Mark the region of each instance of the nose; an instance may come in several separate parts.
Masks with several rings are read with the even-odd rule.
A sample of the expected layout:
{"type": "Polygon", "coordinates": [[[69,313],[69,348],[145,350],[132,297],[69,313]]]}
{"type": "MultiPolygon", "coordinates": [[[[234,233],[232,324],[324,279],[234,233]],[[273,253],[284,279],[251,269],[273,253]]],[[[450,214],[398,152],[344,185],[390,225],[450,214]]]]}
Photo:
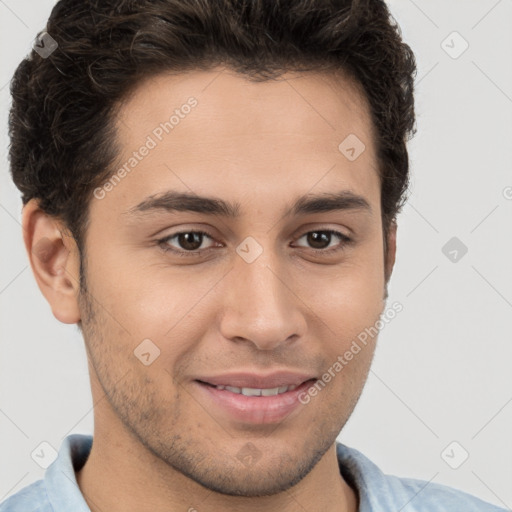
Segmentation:
{"type": "Polygon", "coordinates": [[[300,308],[305,308],[304,301],[294,293],[291,273],[278,264],[275,258],[267,257],[268,251],[264,252],[256,261],[249,263],[238,257],[233,268],[224,281],[222,293],[223,301],[223,311],[220,327],[224,338],[234,341],[246,340],[261,350],[271,351],[293,343],[304,335],[307,324],[300,308]]]}

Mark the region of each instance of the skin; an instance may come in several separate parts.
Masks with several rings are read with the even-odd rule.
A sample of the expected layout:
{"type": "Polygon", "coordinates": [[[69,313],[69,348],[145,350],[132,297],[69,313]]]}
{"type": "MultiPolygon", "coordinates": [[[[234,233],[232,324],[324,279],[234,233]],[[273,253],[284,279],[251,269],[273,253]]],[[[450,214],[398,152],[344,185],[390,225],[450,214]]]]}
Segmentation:
{"type": "MultiPolygon", "coordinates": [[[[24,236],[34,275],[57,320],[72,324],[81,320],[87,350],[95,417],[93,449],[85,465],[77,474],[77,482],[92,511],[229,511],[298,510],[357,511],[358,495],[339,474],[334,442],[353,411],[365,384],[375,349],[375,337],[317,395],[277,424],[240,423],[220,411],[198,391],[194,378],[236,371],[266,372],[287,369],[309,373],[320,378],[366,327],[374,326],[385,306],[385,289],[395,261],[396,227],[390,228],[387,254],[384,250],[374,133],[366,99],[346,77],[315,73],[287,73],[278,80],[255,83],[225,68],[175,75],[163,74],[141,82],[121,105],[116,119],[121,165],[145,142],[150,133],[193,95],[199,104],[118,184],[101,199],[91,199],[90,220],[85,241],[87,293],[79,294],[79,256],[75,242],[60,221],[43,213],[33,199],[23,211],[24,236]],[[155,211],[136,216],[125,213],[149,196],[170,190],[194,193],[240,203],[240,217],[235,219],[198,213],[155,211]],[[283,213],[301,195],[348,190],[365,198],[372,210],[344,210],[295,216],[283,213]],[[206,229],[213,238],[204,237],[195,247],[212,250],[190,258],[163,251],[156,239],[196,229],[206,229]],[[352,132],[367,146],[355,161],[349,161],[337,147],[352,132]],[[133,353],[142,340],[150,338],[161,354],[147,367],[133,353]],[[237,246],[250,235],[264,251],[250,264],[236,253],[237,246]],[[315,246],[306,234],[332,228],[354,239],[347,245],[335,236],[315,246]],[[251,442],[260,457],[246,467],[236,456],[251,442]],[[341,247],[329,256],[313,251],[341,247]]],[[[184,253],[188,246],[176,237],[166,244],[184,253]]]]}

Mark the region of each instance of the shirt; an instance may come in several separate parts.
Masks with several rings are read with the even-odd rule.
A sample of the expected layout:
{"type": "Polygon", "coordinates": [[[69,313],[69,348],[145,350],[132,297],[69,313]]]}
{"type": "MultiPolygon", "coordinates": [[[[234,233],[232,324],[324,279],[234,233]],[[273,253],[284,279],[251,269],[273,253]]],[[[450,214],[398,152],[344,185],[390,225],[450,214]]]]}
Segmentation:
{"type": "MultiPolygon", "coordinates": [[[[336,448],[340,472],[348,483],[358,490],[360,502],[359,512],[506,512],[505,509],[494,506],[464,492],[442,485],[415,479],[405,478],[385,474],[370,460],[357,450],[336,441],[336,448]]],[[[0,504],[0,512],[91,512],[77,484],[75,470],[79,470],[85,463],[92,447],[93,435],[72,434],[64,438],[56,459],[45,471],[44,478],[26,486],[0,504]]]]}

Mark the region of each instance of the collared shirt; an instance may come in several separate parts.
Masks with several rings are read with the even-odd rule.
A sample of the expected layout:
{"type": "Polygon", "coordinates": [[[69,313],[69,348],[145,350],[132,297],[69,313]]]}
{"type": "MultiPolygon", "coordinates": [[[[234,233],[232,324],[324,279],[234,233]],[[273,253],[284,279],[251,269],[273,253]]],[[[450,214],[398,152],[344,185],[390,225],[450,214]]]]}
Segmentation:
{"type": "MultiPolygon", "coordinates": [[[[446,486],[415,479],[403,478],[385,474],[363,454],[357,450],[337,442],[336,447],[340,471],[347,482],[358,490],[360,502],[359,512],[505,512],[505,509],[487,503],[473,496],[446,486]]],[[[5,500],[0,505],[0,512],[91,512],[78,486],[75,474],[85,463],[92,447],[93,436],[73,433],[64,439],[60,448],[57,459],[47,468],[44,478],[27,486],[5,500]]]]}

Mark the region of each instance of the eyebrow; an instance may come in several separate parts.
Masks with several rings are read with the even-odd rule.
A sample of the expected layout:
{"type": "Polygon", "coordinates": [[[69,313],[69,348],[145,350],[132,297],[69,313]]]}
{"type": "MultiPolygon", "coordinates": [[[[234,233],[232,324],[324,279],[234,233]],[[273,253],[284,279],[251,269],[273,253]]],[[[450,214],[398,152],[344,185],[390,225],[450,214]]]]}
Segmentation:
{"type": "MultiPolygon", "coordinates": [[[[239,202],[231,203],[219,198],[201,196],[191,193],[185,193],[173,191],[168,191],[162,194],[150,196],[124,213],[134,217],[158,211],[173,212],[192,212],[234,219],[240,217],[241,206],[239,202]]],[[[346,190],[335,193],[325,193],[313,195],[309,194],[297,198],[289,209],[285,212],[283,216],[297,216],[309,214],[348,210],[359,210],[372,214],[372,208],[368,201],[362,196],[346,190]]]]}

